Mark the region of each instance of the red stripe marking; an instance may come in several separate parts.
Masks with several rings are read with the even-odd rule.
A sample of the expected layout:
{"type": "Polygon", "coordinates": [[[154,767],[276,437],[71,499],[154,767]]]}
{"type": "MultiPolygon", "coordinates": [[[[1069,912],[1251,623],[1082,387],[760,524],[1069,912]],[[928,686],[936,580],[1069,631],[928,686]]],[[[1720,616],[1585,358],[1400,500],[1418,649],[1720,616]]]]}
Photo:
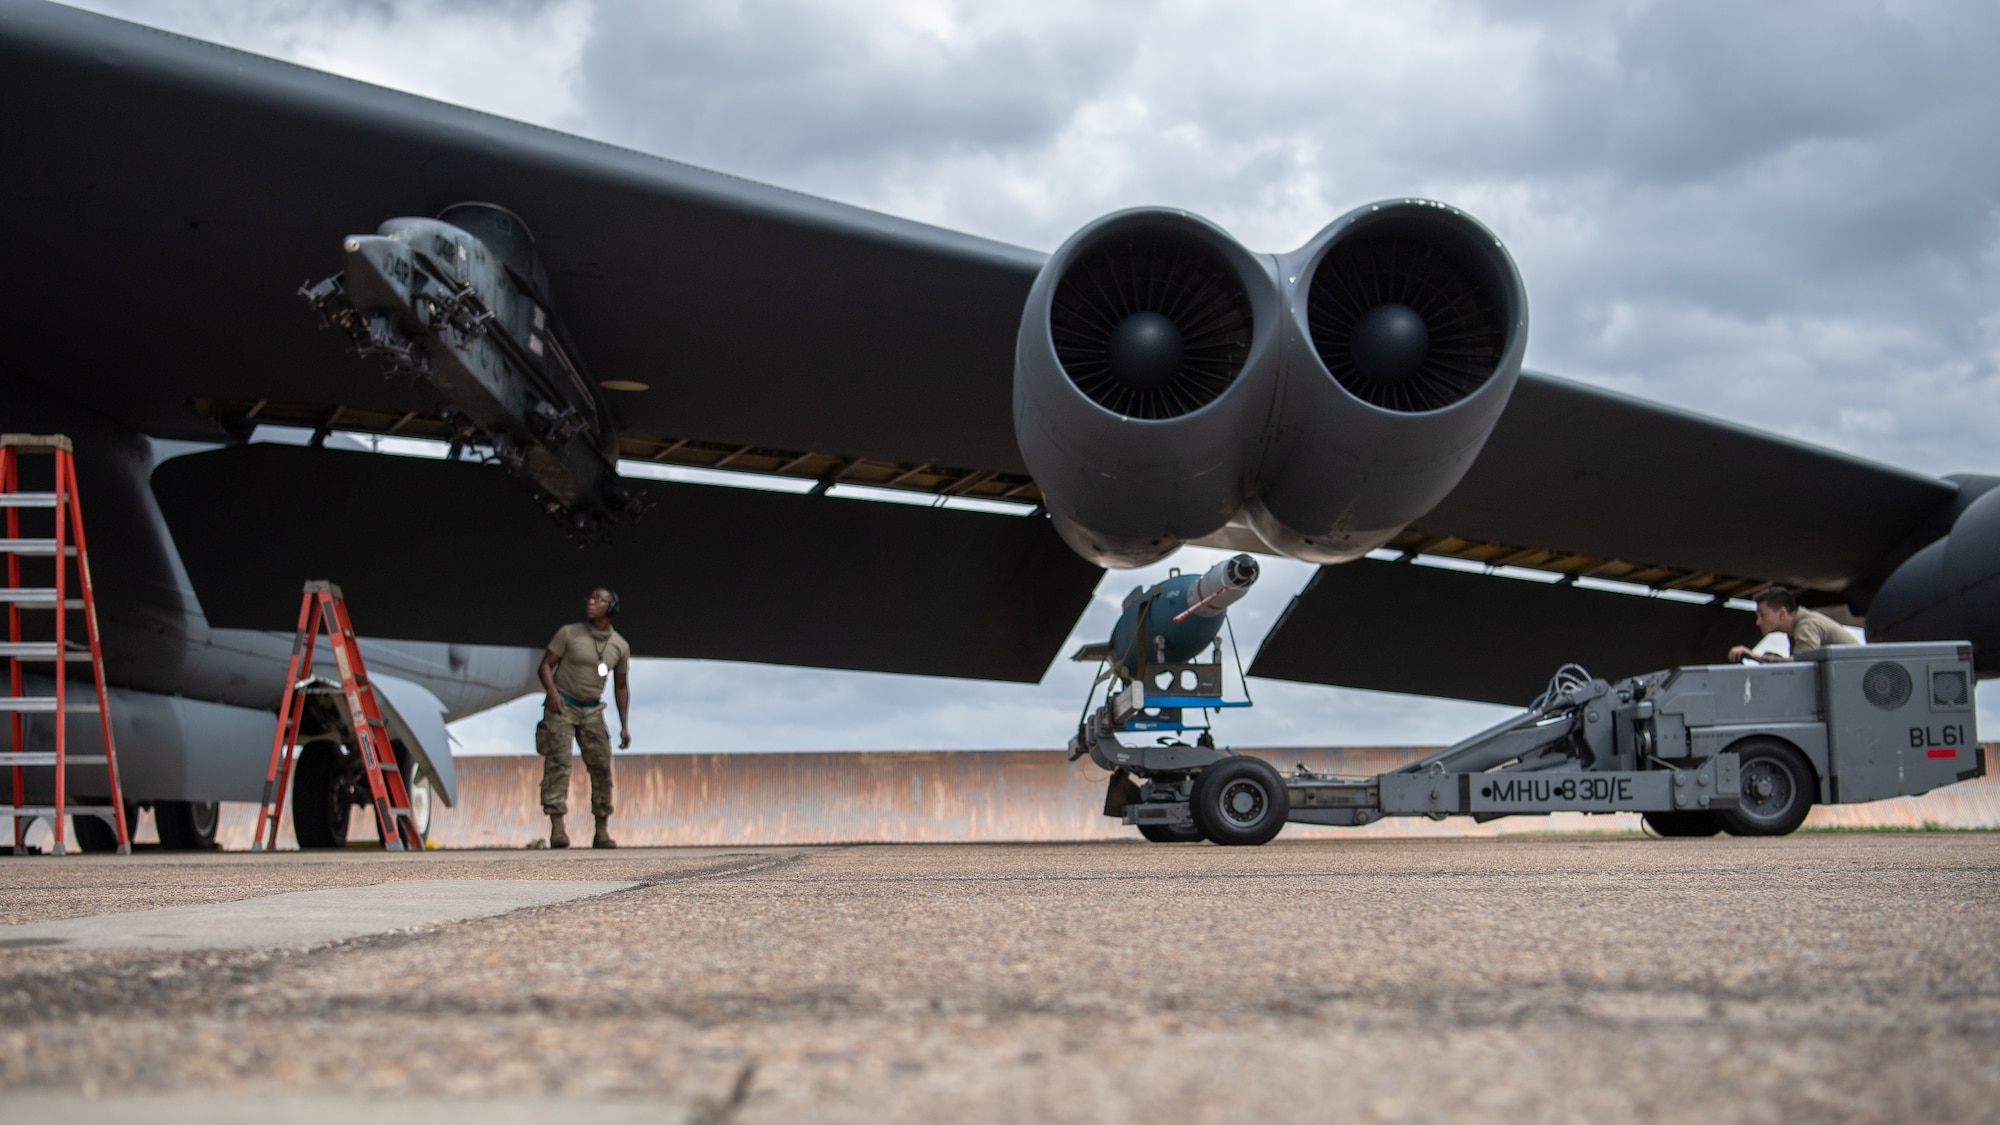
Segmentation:
{"type": "Polygon", "coordinates": [[[1956,749],[1947,747],[1945,748],[1929,748],[1927,751],[1927,757],[1931,759],[1947,759],[1956,757],[1956,749]]]}

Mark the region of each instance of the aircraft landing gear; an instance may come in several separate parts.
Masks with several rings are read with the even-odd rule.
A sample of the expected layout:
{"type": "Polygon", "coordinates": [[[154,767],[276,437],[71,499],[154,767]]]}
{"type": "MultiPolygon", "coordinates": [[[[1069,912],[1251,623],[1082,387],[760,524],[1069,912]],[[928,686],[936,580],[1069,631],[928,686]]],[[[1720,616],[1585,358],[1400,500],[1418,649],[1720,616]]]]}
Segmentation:
{"type": "Polygon", "coordinates": [[[360,757],[334,743],[321,741],[300,746],[292,780],[292,820],[295,837],[301,849],[341,848],[346,844],[351,813],[367,789],[360,757]]]}
{"type": "Polygon", "coordinates": [[[161,844],[164,849],[197,851],[217,849],[216,834],[219,823],[219,802],[159,801],[154,803],[154,817],[161,844]]]}
{"type": "MultiPolygon", "coordinates": [[[[380,833],[362,760],[358,752],[331,742],[320,741],[301,745],[293,770],[292,793],[292,820],[295,837],[302,849],[345,848],[351,821],[357,807],[370,822],[374,822],[377,840],[380,833]]],[[[434,804],[429,775],[405,776],[413,817],[420,835],[427,837],[434,804]]]]}

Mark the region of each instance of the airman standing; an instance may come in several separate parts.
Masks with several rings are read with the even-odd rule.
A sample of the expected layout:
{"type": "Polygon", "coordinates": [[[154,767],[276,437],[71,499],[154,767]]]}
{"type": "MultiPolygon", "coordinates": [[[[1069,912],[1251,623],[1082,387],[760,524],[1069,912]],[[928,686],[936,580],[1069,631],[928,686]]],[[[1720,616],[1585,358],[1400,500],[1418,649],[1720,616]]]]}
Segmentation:
{"type": "Polygon", "coordinates": [[[544,765],[540,795],[543,810],[551,819],[550,848],[565,848],[570,845],[565,826],[572,740],[580,751],[591,782],[591,806],[595,821],[593,848],[617,847],[607,828],[613,809],[612,751],[604,716],[603,692],[607,678],[615,674],[615,698],[620,720],[620,749],[630,748],[628,678],[630,647],[610,623],[620,604],[616,592],[598,587],[587,598],[585,621],[562,626],[550,641],[539,668],[539,678],[545,689],[544,715],[536,727],[536,746],[544,765]]]}

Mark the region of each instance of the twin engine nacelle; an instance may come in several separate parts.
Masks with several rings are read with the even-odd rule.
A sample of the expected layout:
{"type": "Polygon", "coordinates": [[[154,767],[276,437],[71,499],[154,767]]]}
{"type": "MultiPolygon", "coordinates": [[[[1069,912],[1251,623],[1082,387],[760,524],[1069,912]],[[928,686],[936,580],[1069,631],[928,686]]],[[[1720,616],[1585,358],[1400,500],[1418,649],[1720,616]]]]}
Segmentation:
{"type": "Polygon", "coordinates": [[[1347,562],[1388,541],[1452,490],[1481,449],[1519,377],[1528,313],[1518,272],[1502,244],[1480,224],[1455,209],[1425,201],[1396,201],[1357,208],[1291,254],[1253,255],[1212,223],[1176,210],[1144,209],[1111,214],[1078,232],[1049,260],[1030,293],[1018,338],[1014,401],[1017,440],[1060,534],[1082,556],[1111,567],[1143,566],[1218,530],[1241,512],[1261,540],[1280,553],[1320,563],[1347,562]]]}

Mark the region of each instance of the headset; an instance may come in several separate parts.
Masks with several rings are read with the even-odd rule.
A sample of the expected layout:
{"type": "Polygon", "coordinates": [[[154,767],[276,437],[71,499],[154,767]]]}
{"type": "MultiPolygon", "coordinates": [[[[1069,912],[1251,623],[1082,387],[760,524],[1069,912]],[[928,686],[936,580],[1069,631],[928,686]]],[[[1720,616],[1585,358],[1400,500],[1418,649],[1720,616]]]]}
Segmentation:
{"type": "Polygon", "coordinates": [[[594,589],[601,589],[607,596],[608,603],[606,611],[606,617],[615,617],[619,611],[620,599],[616,591],[608,587],[599,586],[594,589]]]}

